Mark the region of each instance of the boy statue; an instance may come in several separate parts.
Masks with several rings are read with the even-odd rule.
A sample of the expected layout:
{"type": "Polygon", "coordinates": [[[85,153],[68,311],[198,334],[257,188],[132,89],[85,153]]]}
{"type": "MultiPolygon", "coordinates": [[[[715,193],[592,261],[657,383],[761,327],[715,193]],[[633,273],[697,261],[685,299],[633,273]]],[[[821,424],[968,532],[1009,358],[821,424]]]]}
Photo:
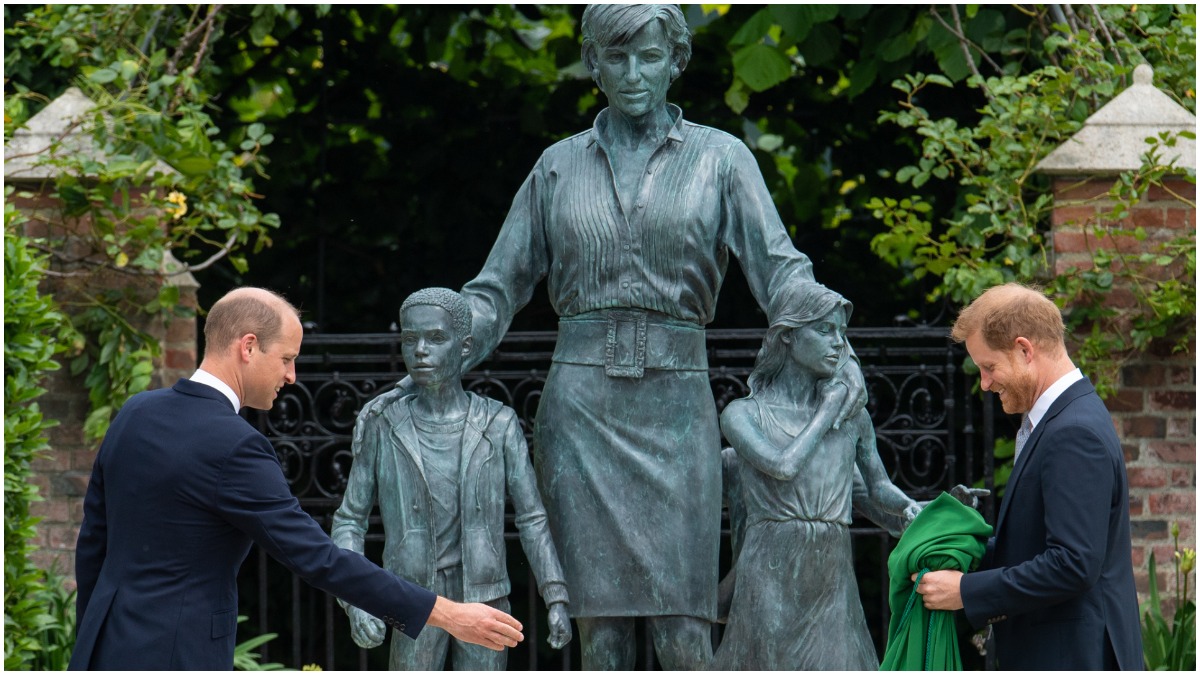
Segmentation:
{"type": "MultiPolygon", "coordinates": [[[[361,552],[371,510],[378,503],[385,536],[383,567],[451,599],[481,602],[508,611],[511,586],[506,567],[504,524],[506,490],[513,503],[522,545],[537,579],[539,592],[549,607],[550,645],[560,650],[572,637],[564,577],[537,489],[524,435],[512,408],[463,390],[460,373],[472,347],[470,308],[460,294],[445,288],[426,288],[407,297],[400,310],[402,355],[413,384],[412,392],[381,407],[368,407],[358,416],[352,446],[353,462],[343,502],[333,518],[332,538],[339,546],[361,552]]],[[[455,670],[505,670],[507,655],[458,641],[441,629],[428,629],[414,641],[398,635],[392,638],[389,663],[391,670],[442,670],[449,652],[455,670]]],[[[342,603],[349,615],[354,641],[364,649],[380,645],[385,635],[383,623],[359,609],[342,603]]]]}

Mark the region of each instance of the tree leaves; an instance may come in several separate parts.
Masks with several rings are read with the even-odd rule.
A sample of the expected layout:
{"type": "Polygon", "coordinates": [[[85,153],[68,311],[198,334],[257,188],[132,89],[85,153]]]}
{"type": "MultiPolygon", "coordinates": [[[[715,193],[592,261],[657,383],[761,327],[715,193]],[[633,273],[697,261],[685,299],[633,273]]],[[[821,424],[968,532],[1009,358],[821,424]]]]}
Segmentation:
{"type": "Polygon", "coordinates": [[[802,42],[808,35],[811,29],[817,24],[833,20],[838,14],[839,5],[823,5],[787,4],[785,5],[771,5],[767,10],[772,20],[781,27],[784,33],[794,42],[802,42]]]}
{"type": "Polygon", "coordinates": [[[747,85],[752,91],[759,92],[764,91],[786,80],[792,73],[791,62],[775,48],[764,44],[758,43],[743,47],[733,54],[733,63],[736,77],[747,85]]]}
{"type": "MultiPolygon", "coordinates": [[[[1118,176],[1105,207],[1073,227],[1088,238],[1089,264],[1057,274],[1050,267],[1045,231],[1054,202],[1046,180],[1035,172],[1038,161],[1077,131],[1082,120],[1115,94],[1115,75],[1130,68],[1122,65],[1155,53],[1125,40],[1107,46],[1062,26],[1046,39],[1046,64],[1023,74],[987,65],[998,74],[967,79],[958,96],[983,94],[978,119],[934,115],[925,105],[935,96],[930,84],[948,87],[971,71],[963,49],[974,53],[1013,49],[1016,34],[997,10],[985,7],[967,15],[962,38],[953,33],[962,18],[955,15],[933,22],[928,39],[944,75],[907,74],[893,85],[904,94],[897,111],[883,111],[879,120],[896,124],[920,137],[920,156],[895,172],[895,180],[923,193],[948,182],[956,186],[956,202],[940,207],[940,217],[931,221],[894,200],[873,200],[874,214],[888,228],[871,242],[873,250],[888,262],[908,270],[914,279],[933,277],[931,297],[943,296],[964,304],[990,286],[1009,280],[1037,280],[1054,289],[1055,297],[1072,307],[1067,314],[1069,334],[1075,336],[1074,359],[1090,370],[1102,394],[1110,393],[1121,363],[1131,352],[1149,349],[1152,341],[1170,337],[1176,347],[1192,344],[1195,324],[1177,317],[1195,314],[1194,235],[1170,242],[1145,242],[1146,253],[1130,254],[1112,244],[1117,237],[1134,243],[1149,239],[1146,231],[1128,222],[1149,185],[1161,184],[1167,168],[1158,166],[1152,150],[1141,170],[1118,176]],[[1127,307],[1113,308],[1103,302],[1116,289],[1137,299],[1127,307]]],[[[1194,26],[1194,15],[1163,17],[1157,8],[1105,15],[1120,35],[1137,34],[1150,16],[1194,26]]],[[[1169,54],[1175,47],[1163,41],[1151,44],[1169,54]]],[[[1184,55],[1194,52],[1194,36],[1184,55]]]]}

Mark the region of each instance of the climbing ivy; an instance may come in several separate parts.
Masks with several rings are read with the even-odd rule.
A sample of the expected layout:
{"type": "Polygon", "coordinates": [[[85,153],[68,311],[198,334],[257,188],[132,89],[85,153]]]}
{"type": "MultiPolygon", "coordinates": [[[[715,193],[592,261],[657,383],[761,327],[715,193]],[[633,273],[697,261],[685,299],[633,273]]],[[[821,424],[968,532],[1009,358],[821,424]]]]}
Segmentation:
{"type": "Polygon", "coordinates": [[[30,515],[30,503],[41,500],[33,476],[32,463],[48,449],[47,431],[57,423],[44,416],[36,400],[45,392],[44,379],[60,367],[56,357],[74,346],[77,336],[69,321],[50,298],[37,290],[44,275],[45,258],[32,249],[24,238],[11,233],[24,217],[9,203],[5,203],[4,278],[4,399],[5,421],[4,450],[4,542],[5,670],[42,669],[48,665],[42,635],[56,626],[56,620],[41,599],[59,588],[27,559],[38,519],[30,515]]]}

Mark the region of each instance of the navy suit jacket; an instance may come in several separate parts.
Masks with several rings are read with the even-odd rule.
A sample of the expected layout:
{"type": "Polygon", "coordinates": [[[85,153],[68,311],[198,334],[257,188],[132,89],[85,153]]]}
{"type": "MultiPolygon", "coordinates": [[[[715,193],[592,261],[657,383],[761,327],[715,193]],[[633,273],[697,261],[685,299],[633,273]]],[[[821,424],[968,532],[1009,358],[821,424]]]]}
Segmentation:
{"type": "Polygon", "coordinates": [[[993,623],[998,667],[1005,670],[1058,669],[1143,669],[1143,658],[1136,592],[1132,569],[1127,480],[1122,451],[1111,416],[1087,379],[1074,383],[1051,406],[1046,415],[1034,429],[1014,467],[997,518],[996,531],[979,571],[962,576],[961,593],[967,618],[977,627],[993,623]]]}
{"type": "Polygon", "coordinates": [[[292,496],[270,442],[235,412],[228,399],[212,387],[182,379],[173,388],[142,393],[131,398],[116,417],[98,452],[84,504],[84,518],[77,545],[77,638],[70,669],[231,670],[238,610],[236,575],[253,542],[308,582],[369,612],[413,638],[422,630],[437,596],[377,567],[358,554],[338,547],[292,496]]]}

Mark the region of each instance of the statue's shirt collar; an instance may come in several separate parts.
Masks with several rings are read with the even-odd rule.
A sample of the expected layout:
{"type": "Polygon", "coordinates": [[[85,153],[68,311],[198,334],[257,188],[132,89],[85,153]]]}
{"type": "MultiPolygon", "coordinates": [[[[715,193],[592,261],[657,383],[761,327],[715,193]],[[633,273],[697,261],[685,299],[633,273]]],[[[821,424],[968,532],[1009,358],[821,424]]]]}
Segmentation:
{"type": "MultiPolygon", "coordinates": [[[[608,128],[610,113],[608,108],[604,108],[597,116],[594,122],[593,127],[589,135],[588,146],[598,143],[606,152],[612,146],[608,128]]],[[[684,121],[681,108],[673,104],[667,103],[668,113],[671,117],[672,123],[667,135],[667,141],[683,142],[683,129],[684,121]]]]}

